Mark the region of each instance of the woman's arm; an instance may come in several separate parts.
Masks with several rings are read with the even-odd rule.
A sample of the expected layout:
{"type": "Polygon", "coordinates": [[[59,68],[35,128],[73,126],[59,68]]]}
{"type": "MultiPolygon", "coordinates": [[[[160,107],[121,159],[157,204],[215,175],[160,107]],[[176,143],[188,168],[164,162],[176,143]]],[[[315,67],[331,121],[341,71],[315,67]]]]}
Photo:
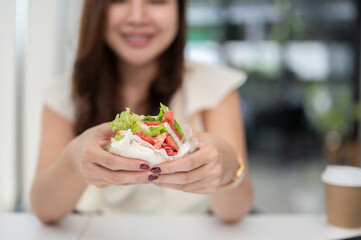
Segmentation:
{"type": "Polygon", "coordinates": [[[215,193],[211,194],[211,204],[213,212],[221,219],[227,222],[237,222],[243,218],[250,210],[252,203],[253,196],[252,187],[248,172],[247,161],[247,156],[245,138],[245,134],[243,126],[243,120],[238,92],[234,91],[216,108],[210,111],[205,111],[203,117],[206,131],[226,141],[220,145],[220,152],[222,160],[225,164],[224,166],[226,169],[230,169],[230,176],[225,176],[224,182],[226,183],[230,182],[235,175],[234,162],[237,162],[236,155],[238,154],[243,157],[245,164],[246,174],[240,185],[233,189],[223,189],[219,188],[215,193]]]}
{"type": "Polygon", "coordinates": [[[215,109],[210,111],[204,112],[204,119],[205,127],[207,132],[196,132],[196,136],[199,142],[197,151],[185,157],[172,161],[168,161],[154,166],[154,170],[157,169],[158,177],[151,181],[157,186],[171,188],[187,192],[201,194],[209,194],[211,197],[211,202],[212,208],[216,216],[226,222],[236,222],[242,219],[249,211],[252,203],[252,188],[247,171],[247,163],[245,146],[238,93],[234,91],[215,109]],[[236,188],[227,190],[219,187],[229,183],[233,180],[239,167],[237,159],[237,154],[241,155],[245,159],[246,175],[241,184],[236,188]]]}
{"type": "Polygon", "coordinates": [[[45,106],[43,112],[41,141],[37,169],[31,192],[31,202],[33,211],[43,223],[49,223],[61,219],[71,211],[74,207],[87,185],[74,163],[75,161],[73,158],[75,149],[73,128],[71,123],[61,117],[45,106]]]}
{"type": "Polygon", "coordinates": [[[89,129],[80,135],[74,138],[73,128],[70,123],[45,106],[43,116],[42,137],[36,175],[33,184],[31,192],[31,199],[33,211],[43,223],[50,223],[61,219],[73,210],[80,197],[88,184],[94,185],[100,188],[106,187],[110,185],[126,185],[133,184],[148,183],[148,172],[143,170],[147,162],[135,159],[130,159],[114,155],[102,149],[108,144],[113,133],[108,123],[101,124],[89,129]]]}

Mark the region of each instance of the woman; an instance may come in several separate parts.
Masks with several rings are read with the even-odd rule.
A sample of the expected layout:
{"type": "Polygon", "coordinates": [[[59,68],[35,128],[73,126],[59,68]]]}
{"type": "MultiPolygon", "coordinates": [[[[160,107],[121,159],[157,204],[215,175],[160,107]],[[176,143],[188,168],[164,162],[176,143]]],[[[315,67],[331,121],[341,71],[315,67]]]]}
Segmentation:
{"type": "Polygon", "coordinates": [[[239,168],[237,156],[246,157],[243,127],[238,94],[236,90],[244,81],[245,76],[234,70],[185,62],[183,56],[185,37],[185,2],[181,0],[130,0],[110,1],[86,0],[84,4],[78,49],[71,79],[72,85],[65,81],[60,82],[48,91],[43,113],[42,136],[37,170],[31,193],[32,209],[42,222],[47,223],[59,220],[75,209],[82,212],[96,211],[109,212],[205,212],[209,208],[218,217],[227,222],[237,222],[245,216],[250,208],[252,200],[252,190],[250,180],[247,172],[241,183],[233,188],[222,188],[237,180],[235,176],[239,168]],[[205,132],[195,132],[199,142],[199,150],[186,157],[150,168],[146,161],[115,156],[103,150],[104,146],[108,144],[112,133],[107,123],[126,107],[139,114],[157,114],[159,102],[169,105],[174,111],[175,117],[181,124],[188,123],[196,130],[205,130],[205,132]]]}

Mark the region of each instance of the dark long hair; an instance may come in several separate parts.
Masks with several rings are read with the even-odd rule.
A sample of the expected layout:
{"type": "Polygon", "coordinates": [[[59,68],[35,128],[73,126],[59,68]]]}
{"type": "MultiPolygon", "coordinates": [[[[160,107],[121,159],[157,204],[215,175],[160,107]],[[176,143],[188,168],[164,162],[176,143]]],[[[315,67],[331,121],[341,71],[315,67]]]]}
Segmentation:
{"type": "MultiPolygon", "coordinates": [[[[105,34],[107,9],[112,0],[85,0],[82,14],[78,47],[74,65],[72,78],[73,84],[73,96],[75,103],[75,108],[76,116],[74,128],[77,135],[91,127],[104,122],[111,121],[118,111],[119,101],[122,97],[116,87],[121,83],[117,67],[117,57],[113,51],[106,45],[104,38],[105,34]]],[[[157,74],[149,89],[148,110],[148,114],[156,114],[160,103],[168,104],[171,98],[182,83],[184,68],[184,60],[183,53],[185,42],[186,29],[185,16],[186,0],[178,0],[178,32],[175,39],[165,52],[159,58],[159,69],[157,74]]]]}

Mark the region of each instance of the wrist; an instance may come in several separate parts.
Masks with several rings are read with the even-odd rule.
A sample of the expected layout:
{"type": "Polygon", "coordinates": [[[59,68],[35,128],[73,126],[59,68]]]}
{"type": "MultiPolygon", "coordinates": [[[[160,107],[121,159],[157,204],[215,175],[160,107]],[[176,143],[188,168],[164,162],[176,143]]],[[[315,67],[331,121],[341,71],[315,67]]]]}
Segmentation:
{"type": "Polygon", "coordinates": [[[232,182],[236,174],[239,167],[239,164],[237,160],[237,156],[234,152],[234,154],[228,154],[232,156],[226,156],[225,163],[225,165],[224,163],[226,169],[225,170],[224,176],[221,182],[220,186],[222,186],[232,182]]]}
{"type": "Polygon", "coordinates": [[[69,168],[72,174],[79,183],[81,183],[82,188],[85,189],[88,184],[87,183],[84,178],[80,169],[80,158],[79,153],[78,153],[80,148],[79,141],[79,137],[76,137],[68,144],[67,149],[67,155],[66,155],[69,168]]]}
{"type": "Polygon", "coordinates": [[[237,155],[237,160],[238,166],[233,176],[229,181],[224,184],[221,184],[220,188],[223,189],[228,189],[237,187],[240,184],[244,177],[245,173],[245,167],[243,158],[239,155],[237,155]]]}
{"type": "Polygon", "coordinates": [[[79,159],[77,156],[77,150],[79,149],[78,144],[78,137],[76,137],[66,146],[65,151],[65,155],[68,167],[71,171],[73,173],[78,175],[79,173],[80,175],[80,168],[79,159]]]}

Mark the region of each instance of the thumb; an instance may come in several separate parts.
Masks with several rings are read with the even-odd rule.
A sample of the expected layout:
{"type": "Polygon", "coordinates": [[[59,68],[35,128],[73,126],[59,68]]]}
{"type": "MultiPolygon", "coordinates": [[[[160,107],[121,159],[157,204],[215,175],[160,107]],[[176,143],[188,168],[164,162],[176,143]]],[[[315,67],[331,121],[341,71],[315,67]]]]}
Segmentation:
{"type": "Polygon", "coordinates": [[[109,123],[105,123],[98,125],[96,131],[98,136],[102,142],[105,141],[104,145],[105,144],[107,144],[110,140],[111,137],[115,134],[112,130],[112,129],[109,125],[109,123]]]}

